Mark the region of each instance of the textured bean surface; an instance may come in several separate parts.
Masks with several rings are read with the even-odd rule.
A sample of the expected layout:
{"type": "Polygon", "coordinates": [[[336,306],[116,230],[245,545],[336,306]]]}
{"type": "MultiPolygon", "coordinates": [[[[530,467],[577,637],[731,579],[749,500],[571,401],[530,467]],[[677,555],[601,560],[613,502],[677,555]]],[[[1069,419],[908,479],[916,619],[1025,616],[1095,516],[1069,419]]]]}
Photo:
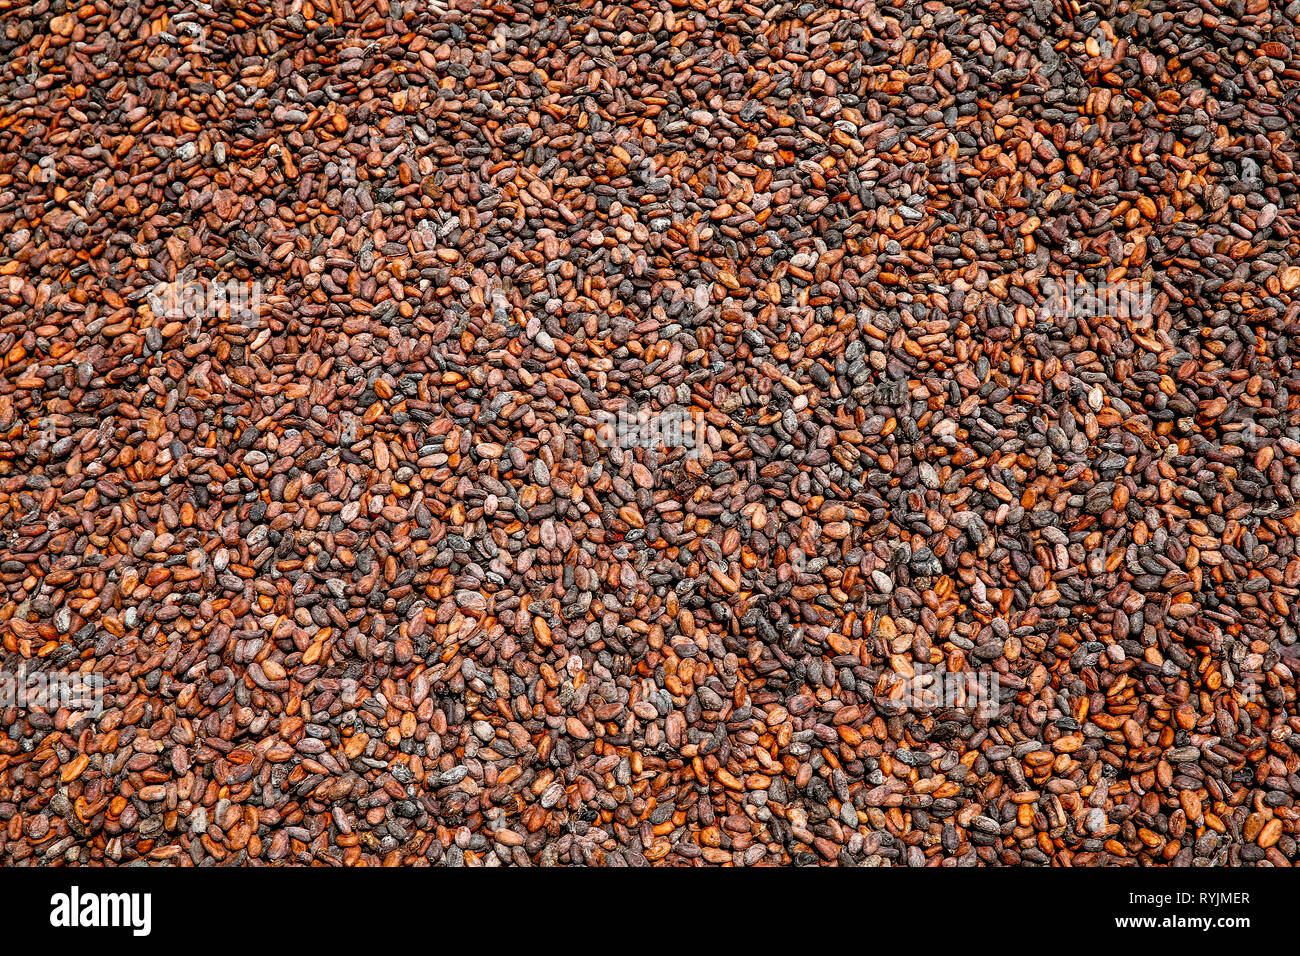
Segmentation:
{"type": "Polygon", "coordinates": [[[0,3],[0,677],[0,863],[126,865],[1289,865],[1297,859],[1300,735],[1295,696],[1300,468],[1296,142],[1300,3],[1242,0],[868,2],[337,0],[0,3]],[[97,707],[35,706],[15,692],[16,674],[102,686],[97,707]],[[934,673],[971,679],[955,692],[916,693],[934,673]]]}

